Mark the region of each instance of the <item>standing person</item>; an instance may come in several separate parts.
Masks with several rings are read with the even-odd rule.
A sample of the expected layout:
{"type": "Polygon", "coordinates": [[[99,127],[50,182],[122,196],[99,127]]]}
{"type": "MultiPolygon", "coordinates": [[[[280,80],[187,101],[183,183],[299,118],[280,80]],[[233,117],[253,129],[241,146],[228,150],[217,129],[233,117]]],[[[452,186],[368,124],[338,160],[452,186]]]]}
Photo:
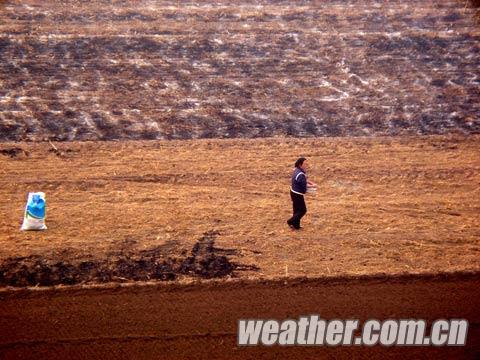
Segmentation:
{"type": "Polygon", "coordinates": [[[301,228],[300,223],[301,218],[305,215],[307,211],[305,202],[304,195],[307,191],[307,186],[315,187],[316,184],[308,180],[306,175],[306,171],[308,167],[308,162],[305,157],[300,157],[295,163],[295,168],[292,177],[291,182],[290,195],[292,200],[293,206],[293,215],[288,221],[287,219],[287,224],[293,229],[297,230],[301,228]]]}

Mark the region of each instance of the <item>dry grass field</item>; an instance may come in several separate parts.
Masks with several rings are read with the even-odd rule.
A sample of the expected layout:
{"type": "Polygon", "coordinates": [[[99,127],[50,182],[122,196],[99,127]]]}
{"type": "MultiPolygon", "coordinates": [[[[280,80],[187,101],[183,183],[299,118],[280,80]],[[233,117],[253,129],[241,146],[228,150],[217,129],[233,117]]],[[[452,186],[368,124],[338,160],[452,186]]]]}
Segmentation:
{"type": "MultiPolygon", "coordinates": [[[[218,266],[227,268],[217,274],[259,278],[311,277],[356,274],[446,272],[480,269],[479,195],[480,167],[478,137],[440,137],[291,139],[94,142],[57,143],[59,154],[47,143],[1,144],[3,150],[19,145],[24,151],[13,157],[4,155],[0,157],[0,179],[1,185],[0,256],[5,266],[12,263],[52,267],[59,261],[78,267],[98,267],[97,261],[107,261],[105,273],[94,275],[87,269],[88,277],[70,278],[70,282],[148,279],[152,272],[151,263],[175,258],[179,267],[197,243],[207,247],[206,251],[224,260],[218,266]],[[288,192],[292,165],[298,154],[307,156],[314,165],[308,176],[319,185],[318,194],[307,197],[308,212],[301,232],[292,232],[285,223],[292,210],[288,192]],[[19,232],[26,196],[28,191],[45,191],[47,199],[47,232],[19,232]]],[[[195,274],[208,277],[217,275],[208,272],[195,274]]],[[[44,281],[34,276],[28,284],[44,281]]],[[[5,277],[4,283],[16,284],[5,277]]],[[[159,278],[173,278],[171,274],[159,278]]]]}

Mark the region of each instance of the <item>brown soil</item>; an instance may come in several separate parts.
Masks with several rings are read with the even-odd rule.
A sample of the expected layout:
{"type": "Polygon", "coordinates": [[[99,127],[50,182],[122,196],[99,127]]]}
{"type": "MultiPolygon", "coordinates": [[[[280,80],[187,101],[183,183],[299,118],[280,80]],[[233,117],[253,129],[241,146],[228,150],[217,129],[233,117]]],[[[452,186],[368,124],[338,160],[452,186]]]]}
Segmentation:
{"type": "Polygon", "coordinates": [[[57,153],[49,143],[21,143],[0,145],[2,149],[20,147],[30,154],[16,157],[0,156],[0,247],[1,285],[23,286],[159,279],[175,279],[194,276],[206,277],[229,276],[245,278],[312,277],[358,274],[475,271],[480,270],[479,195],[479,137],[437,137],[226,140],[56,143],[57,153]],[[307,197],[308,212],[301,232],[292,232],[285,223],[292,210],[288,192],[292,163],[299,154],[306,155],[315,167],[308,174],[319,186],[318,194],[307,197]],[[47,200],[47,232],[19,232],[26,196],[28,191],[45,191],[47,200]]]}
{"type": "Polygon", "coordinates": [[[418,277],[414,276],[295,281],[210,283],[187,286],[151,286],[102,289],[46,291],[20,291],[0,294],[0,358],[6,359],[160,359],[383,359],[478,359],[480,355],[480,278],[478,274],[472,275],[418,277]],[[236,345],[237,321],[242,318],[264,318],[281,320],[316,313],[324,319],[346,319],[359,318],[362,322],[369,318],[383,319],[422,318],[429,323],[438,318],[464,318],[470,321],[466,346],[460,347],[297,347],[240,347],[236,345]]]}

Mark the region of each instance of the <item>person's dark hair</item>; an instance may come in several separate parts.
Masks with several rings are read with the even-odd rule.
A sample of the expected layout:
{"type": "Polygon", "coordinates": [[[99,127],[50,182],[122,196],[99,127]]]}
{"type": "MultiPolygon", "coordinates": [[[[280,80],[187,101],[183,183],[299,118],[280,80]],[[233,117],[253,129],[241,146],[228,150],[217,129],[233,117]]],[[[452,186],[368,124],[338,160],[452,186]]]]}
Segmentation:
{"type": "Polygon", "coordinates": [[[303,164],[306,159],[307,158],[302,157],[298,159],[297,160],[295,163],[295,167],[297,168],[302,165],[303,165],[303,164]]]}

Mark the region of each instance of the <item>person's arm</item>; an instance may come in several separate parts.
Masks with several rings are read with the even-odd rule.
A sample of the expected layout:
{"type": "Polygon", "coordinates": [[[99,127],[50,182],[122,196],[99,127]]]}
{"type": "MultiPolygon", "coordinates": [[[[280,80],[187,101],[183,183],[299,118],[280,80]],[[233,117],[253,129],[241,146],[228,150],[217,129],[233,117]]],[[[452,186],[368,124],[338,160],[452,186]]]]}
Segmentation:
{"type": "Polygon", "coordinates": [[[297,175],[297,183],[298,183],[302,193],[306,193],[307,189],[308,180],[306,179],[306,175],[303,173],[299,173],[301,174],[297,175]]]}
{"type": "Polygon", "coordinates": [[[317,184],[311,181],[310,182],[307,178],[307,185],[311,187],[316,187],[317,185],[317,184]]]}

